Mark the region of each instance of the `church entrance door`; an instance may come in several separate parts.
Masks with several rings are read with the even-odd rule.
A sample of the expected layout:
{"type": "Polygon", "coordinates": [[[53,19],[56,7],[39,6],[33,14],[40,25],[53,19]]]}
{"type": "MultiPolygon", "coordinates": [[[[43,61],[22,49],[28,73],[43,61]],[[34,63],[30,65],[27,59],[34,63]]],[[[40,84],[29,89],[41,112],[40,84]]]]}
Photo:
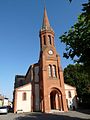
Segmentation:
{"type": "Polygon", "coordinates": [[[50,100],[51,110],[61,110],[62,108],[61,96],[60,92],[59,92],[55,90],[53,90],[52,92],[51,90],[50,96],[50,100]]]}
{"type": "Polygon", "coordinates": [[[52,91],[50,95],[50,97],[51,109],[56,109],[56,100],[55,99],[56,95],[55,91],[52,91]]]}

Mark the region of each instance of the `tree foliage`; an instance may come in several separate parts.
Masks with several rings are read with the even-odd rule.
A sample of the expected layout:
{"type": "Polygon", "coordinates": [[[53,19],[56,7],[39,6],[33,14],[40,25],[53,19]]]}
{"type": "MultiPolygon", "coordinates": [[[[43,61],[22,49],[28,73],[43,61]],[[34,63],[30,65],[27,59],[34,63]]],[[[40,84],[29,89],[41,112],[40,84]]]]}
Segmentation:
{"type": "Polygon", "coordinates": [[[90,0],[88,0],[88,3],[83,4],[83,9],[81,10],[83,10],[82,14],[78,17],[78,21],[72,26],[68,32],[66,32],[60,37],[61,41],[62,42],[66,44],[66,47],[65,52],[63,56],[67,58],[68,59],[69,57],[73,59],[75,61],[73,62],[82,63],[84,65],[90,76],[90,0]]]}
{"type": "Polygon", "coordinates": [[[69,84],[76,87],[77,93],[78,98],[79,96],[79,102],[82,102],[83,104],[86,103],[84,104],[89,104],[90,96],[90,91],[89,87],[90,81],[88,79],[88,75],[85,70],[84,70],[82,65],[78,64],[74,65],[68,65],[67,68],[64,69],[64,77],[65,83],[69,84]]]}

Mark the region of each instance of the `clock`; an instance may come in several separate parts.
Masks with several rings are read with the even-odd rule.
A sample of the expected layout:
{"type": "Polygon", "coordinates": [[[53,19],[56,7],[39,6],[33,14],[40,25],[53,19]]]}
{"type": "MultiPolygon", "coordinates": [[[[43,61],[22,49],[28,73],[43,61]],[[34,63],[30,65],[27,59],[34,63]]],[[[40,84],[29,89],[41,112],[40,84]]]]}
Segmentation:
{"type": "Polygon", "coordinates": [[[52,52],[54,51],[50,50],[47,52],[51,55],[54,53],[52,52]]]}

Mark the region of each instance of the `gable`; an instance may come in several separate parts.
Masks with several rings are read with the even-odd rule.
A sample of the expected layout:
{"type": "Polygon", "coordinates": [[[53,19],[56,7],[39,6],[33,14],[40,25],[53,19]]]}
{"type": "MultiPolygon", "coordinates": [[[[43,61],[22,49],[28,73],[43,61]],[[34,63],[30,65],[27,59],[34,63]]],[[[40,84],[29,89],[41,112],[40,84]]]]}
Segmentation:
{"type": "Polygon", "coordinates": [[[76,90],[76,88],[70,85],[64,83],[65,90],[76,90]]]}
{"type": "Polygon", "coordinates": [[[27,84],[18,88],[15,89],[19,91],[30,90],[28,91],[32,90],[32,87],[30,82],[29,84],[27,84]]]}

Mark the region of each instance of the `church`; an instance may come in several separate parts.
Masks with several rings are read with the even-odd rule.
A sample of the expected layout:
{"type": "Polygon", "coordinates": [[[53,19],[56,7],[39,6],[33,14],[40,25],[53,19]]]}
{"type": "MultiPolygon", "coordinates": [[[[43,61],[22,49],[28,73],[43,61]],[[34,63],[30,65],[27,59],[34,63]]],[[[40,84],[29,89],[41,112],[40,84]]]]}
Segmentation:
{"type": "Polygon", "coordinates": [[[14,88],[13,97],[14,109],[14,113],[23,112],[37,112],[39,111],[47,113],[51,112],[54,110],[59,111],[63,111],[67,112],[69,108],[77,107],[76,94],[76,88],[71,86],[64,83],[64,80],[62,68],[60,64],[60,57],[56,50],[54,40],[54,31],[50,25],[47,14],[46,9],[45,7],[44,9],[44,13],[42,26],[39,32],[40,42],[40,54],[38,62],[34,64],[30,65],[30,66],[25,76],[21,75],[16,75],[15,78],[14,88]]]}

